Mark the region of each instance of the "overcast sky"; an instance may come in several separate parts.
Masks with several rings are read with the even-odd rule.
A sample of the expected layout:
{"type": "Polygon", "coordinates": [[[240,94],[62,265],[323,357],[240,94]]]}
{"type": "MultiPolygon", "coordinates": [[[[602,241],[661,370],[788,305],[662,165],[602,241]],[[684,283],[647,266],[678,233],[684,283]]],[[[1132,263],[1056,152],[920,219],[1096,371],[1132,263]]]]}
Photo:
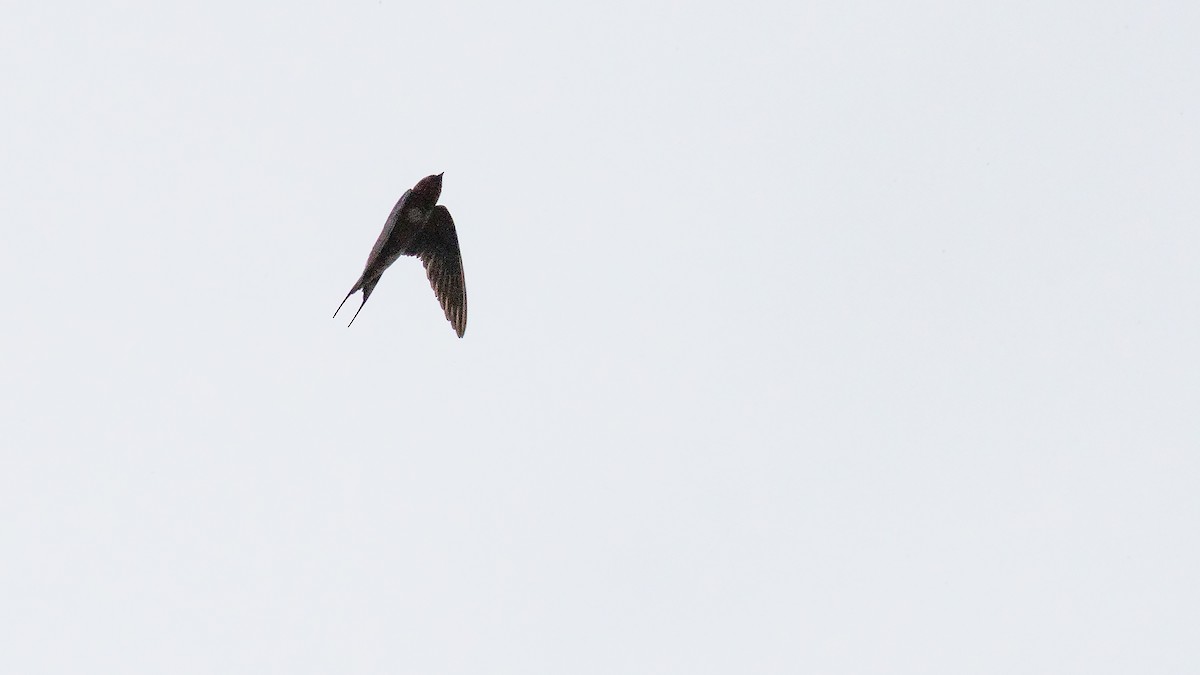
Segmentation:
{"type": "Polygon", "coordinates": [[[794,2],[416,3],[372,0],[300,8],[294,3],[12,2],[0,21],[0,275],[8,292],[0,341],[0,672],[25,674],[502,673],[514,675],[772,673],[1180,673],[1200,671],[1200,190],[1200,5],[1194,2],[794,2]],[[440,171],[461,244],[470,305],[465,339],[455,337],[414,258],[390,268],[352,329],[330,315],[355,280],[394,201],[423,176],[440,171]]]}

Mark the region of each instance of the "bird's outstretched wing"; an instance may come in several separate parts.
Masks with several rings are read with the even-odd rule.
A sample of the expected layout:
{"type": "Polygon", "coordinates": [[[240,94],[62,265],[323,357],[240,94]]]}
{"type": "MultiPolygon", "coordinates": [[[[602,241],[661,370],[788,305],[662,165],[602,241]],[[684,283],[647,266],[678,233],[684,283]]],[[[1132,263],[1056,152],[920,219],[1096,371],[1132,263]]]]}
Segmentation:
{"type": "Polygon", "coordinates": [[[398,226],[403,230],[402,213],[409,198],[412,193],[411,189],[405,191],[393,208],[385,222],[384,226],[368,257],[364,270],[364,276],[370,276],[376,272],[380,275],[400,254],[398,250],[390,256],[385,255],[387,249],[398,249],[396,240],[404,238],[408,234],[396,230],[398,226]]]}
{"type": "Polygon", "coordinates": [[[432,288],[444,311],[446,317],[460,338],[464,336],[467,319],[467,302],[462,259],[455,227],[448,209],[439,205],[434,210],[427,224],[411,243],[406,253],[420,258],[424,265],[432,288]]]}
{"type": "Polygon", "coordinates": [[[370,296],[381,275],[401,254],[403,244],[402,239],[412,235],[397,230],[398,224],[403,230],[402,217],[403,210],[412,190],[407,190],[396,203],[388,218],[369,255],[362,273],[335,312],[334,318],[345,303],[354,292],[362,290],[362,302],[348,326],[352,324],[370,296]]]}

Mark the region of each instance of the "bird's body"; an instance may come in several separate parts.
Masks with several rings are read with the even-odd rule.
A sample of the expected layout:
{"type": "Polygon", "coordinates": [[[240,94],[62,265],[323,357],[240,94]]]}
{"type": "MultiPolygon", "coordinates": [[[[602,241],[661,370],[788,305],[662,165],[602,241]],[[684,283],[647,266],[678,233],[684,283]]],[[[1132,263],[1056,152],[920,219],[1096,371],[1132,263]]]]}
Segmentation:
{"type": "Polygon", "coordinates": [[[425,177],[412,189],[405,192],[393,208],[371,252],[361,275],[335,312],[335,317],[345,303],[354,292],[361,290],[364,297],[350,324],[354,321],[387,268],[403,255],[418,256],[424,264],[431,285],[444,311],[446,317],[460,338],[465,334],[467,306],[462,260],[454,223],[447,208],[436,204],[441,192],[442,174],[425,177]]]}

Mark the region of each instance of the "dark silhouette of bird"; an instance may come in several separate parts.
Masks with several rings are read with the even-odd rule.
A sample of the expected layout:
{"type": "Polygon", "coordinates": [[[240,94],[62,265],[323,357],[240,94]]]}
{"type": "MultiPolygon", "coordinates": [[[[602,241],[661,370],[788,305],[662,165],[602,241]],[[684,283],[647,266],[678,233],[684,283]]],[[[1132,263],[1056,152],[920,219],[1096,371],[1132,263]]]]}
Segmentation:
{"type": "Polygon", "coordinates": [[[460,338],[465,334],[467,315],[467,302],[462,260],[455,226],[447,208],[436,204],[442,188],[442,173],[425,177],[403,194],[392,210],[371,252],[361,275],[335,312],[334,317],[354,292],[362,290],[362,302],[348,326],[352,324],[378,283],[384,271],[401,256],[416,256],[423,262],[430,283],[447,319],[460,338]]]}

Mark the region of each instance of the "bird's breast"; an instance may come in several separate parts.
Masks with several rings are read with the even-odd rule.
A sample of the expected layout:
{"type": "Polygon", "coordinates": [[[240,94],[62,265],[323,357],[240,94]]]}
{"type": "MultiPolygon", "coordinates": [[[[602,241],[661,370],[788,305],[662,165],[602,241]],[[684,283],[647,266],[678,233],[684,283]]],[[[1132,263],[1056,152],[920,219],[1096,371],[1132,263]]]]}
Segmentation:
{"type": "Polygon", "coordinates": [[[424,222],[427,218],[426,214],[418,207],[412,207],[406,210],[405,217],[406,221],[413,224],[424,222]]]}

